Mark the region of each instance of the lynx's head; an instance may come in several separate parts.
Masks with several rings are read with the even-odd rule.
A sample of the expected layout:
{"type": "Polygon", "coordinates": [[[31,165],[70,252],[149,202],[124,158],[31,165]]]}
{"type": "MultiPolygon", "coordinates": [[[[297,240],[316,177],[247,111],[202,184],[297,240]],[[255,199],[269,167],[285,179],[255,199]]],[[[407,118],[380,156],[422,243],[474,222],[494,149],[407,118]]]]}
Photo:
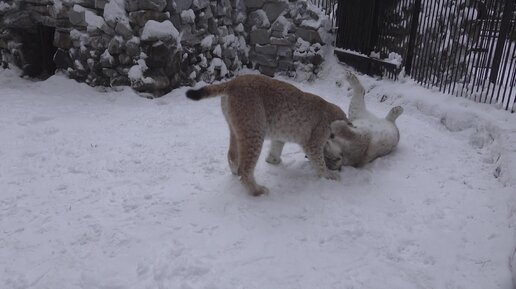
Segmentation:
{"type": "Polygon", "coordinates": [[[334,121],[331,125],[331,134],[324,147],[324,155],[327,168],[331,170],[340,170],[342,166],[361,166],[364,154],[366,153],[370,139],[369,133],[356,128],[347,120],[340,120],[338,121],[334,121]]]}

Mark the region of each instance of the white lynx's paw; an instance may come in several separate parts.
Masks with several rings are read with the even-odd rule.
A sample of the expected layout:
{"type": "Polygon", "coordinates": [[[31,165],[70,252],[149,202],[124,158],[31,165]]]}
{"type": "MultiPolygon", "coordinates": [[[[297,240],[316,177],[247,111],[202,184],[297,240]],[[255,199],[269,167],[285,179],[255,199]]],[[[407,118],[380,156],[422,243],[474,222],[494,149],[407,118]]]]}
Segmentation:
{"type": "Polygon", "coordinates": [[[266,159],[266,162],[270,164],[277,165],[281,163],[281,158],[279,157],[275,157],[275,156],[271,154],[270,153],[266,159]]]}
{"type": "Polygon", "coordinates": [[[346,80],[351,83],[354,84],[359,82],[356,76],[357,75],[355,75],[350,71],[346,71],[345,76],[346,80]]]}

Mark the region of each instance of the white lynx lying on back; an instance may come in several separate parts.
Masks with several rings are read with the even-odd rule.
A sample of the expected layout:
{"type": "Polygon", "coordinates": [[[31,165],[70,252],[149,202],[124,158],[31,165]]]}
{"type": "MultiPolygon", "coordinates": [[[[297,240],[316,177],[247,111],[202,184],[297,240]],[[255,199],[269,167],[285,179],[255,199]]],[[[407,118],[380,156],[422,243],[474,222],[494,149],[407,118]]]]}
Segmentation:
{"type": "Polygon", "coordinates": [[[395,121],[403,112],[403,108],[399,106],[392,108],[385,118],[379,118],[367,111],[364,98],[365,94],[364,88],[354,74],[347,72],[346,77],[354,92],[348,111],[348,116],[354,127],[352,128],[353,134],[350,139],[348,132],[346,138],[339,137],[339,131],[342,127],[338,122],[332,123],[332,132],[336,135],[329,142],[327,146],[332,148],[325,150],[325,158],[328,168],[335,170],[347,165],[358,167],[362,166],[378,157],[388,154],[397,146],[400,136],[395,121]],[[340,154],[336,153],[340,150],[340,154]]]}
{"type": "Polygon", "coordinates": [[[221,84],[209,85],[197,90],[189,90],[186,94],[188,98],[195,100],[221,95],[221,102],[222,110],[230,129],[230,142],[228,154],[228,160],[230,168],[233,174],[240,176],[242,183],[252,195],[259,195],[268,191],[265,187],[257,184],[254,177],[254,169],[260,153],[265,137],[272,140],[270,153],[266,161],[272,164],[278,164],[281,160],[280,156],[285,142],[292,142],[300,144],[314,167],[320,175],[328,179],[339,179],[340,175],[336,172],[328,169],[325,163],[324,151],[331,132],[330,126],[340,129],[336,136],[344,140],[350,132],[350,126],[345,114],[339,107],[326,101],[318,96],[304,92],[287,83],[264,76],[256,75],[243,75],[221,84]],[[332,124],[339,122],[336,126],[332,124]]]}

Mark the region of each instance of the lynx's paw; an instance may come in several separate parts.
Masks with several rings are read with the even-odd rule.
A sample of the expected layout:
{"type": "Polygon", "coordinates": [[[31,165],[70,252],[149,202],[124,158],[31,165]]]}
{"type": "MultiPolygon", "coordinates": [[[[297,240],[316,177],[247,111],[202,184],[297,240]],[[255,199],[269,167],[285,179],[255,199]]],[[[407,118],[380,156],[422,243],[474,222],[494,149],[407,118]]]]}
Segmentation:
{"type": "Polygon", "coordinates": [[[266,162],[273,165],[277,165],[281,163],[281,158],[279,157],[277,157],[271,154],[270,153],[266,159],[266,162]]]}
{"type": "Polygon", "coordinates": [[[327,170],[323,175],[324,178],[331,180],[340,181],[340,173],[337,171],[335,171],[327,170]]]}
{"type": "Polygon", "coordinates": [[[269,192],[268,188],[264,186],[258,185],[256,189],[251,192],[251,195],[256,197],[264,194],[268,194],[269,192]]]}

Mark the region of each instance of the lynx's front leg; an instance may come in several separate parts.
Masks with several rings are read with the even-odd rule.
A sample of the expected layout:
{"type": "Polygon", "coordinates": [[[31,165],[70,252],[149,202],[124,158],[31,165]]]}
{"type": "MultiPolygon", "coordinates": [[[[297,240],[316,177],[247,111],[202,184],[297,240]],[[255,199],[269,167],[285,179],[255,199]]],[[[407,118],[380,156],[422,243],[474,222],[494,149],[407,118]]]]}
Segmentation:
{"type": "Polygon", "coordinates": [[[276,140],[272,140],[271,142],[271,146],[269,154],[267,158],[266,157],[266,162],[270,163],[271,164],[276,165],[281,163],[281,154],[285,143],[281,141],[276,140]]]}
{"type": "Polygon", "coordinates": [[[313,133],[311,138],[303,147],[308,158],[312,165],[316,170],[320,176],[327,179],[336,180],[340,180],[340,174],[336,171],[329,170],[326,165],[324,157],[324,147],[328,138],[322,129],[320,131],[316,128],[313,133]]]}

